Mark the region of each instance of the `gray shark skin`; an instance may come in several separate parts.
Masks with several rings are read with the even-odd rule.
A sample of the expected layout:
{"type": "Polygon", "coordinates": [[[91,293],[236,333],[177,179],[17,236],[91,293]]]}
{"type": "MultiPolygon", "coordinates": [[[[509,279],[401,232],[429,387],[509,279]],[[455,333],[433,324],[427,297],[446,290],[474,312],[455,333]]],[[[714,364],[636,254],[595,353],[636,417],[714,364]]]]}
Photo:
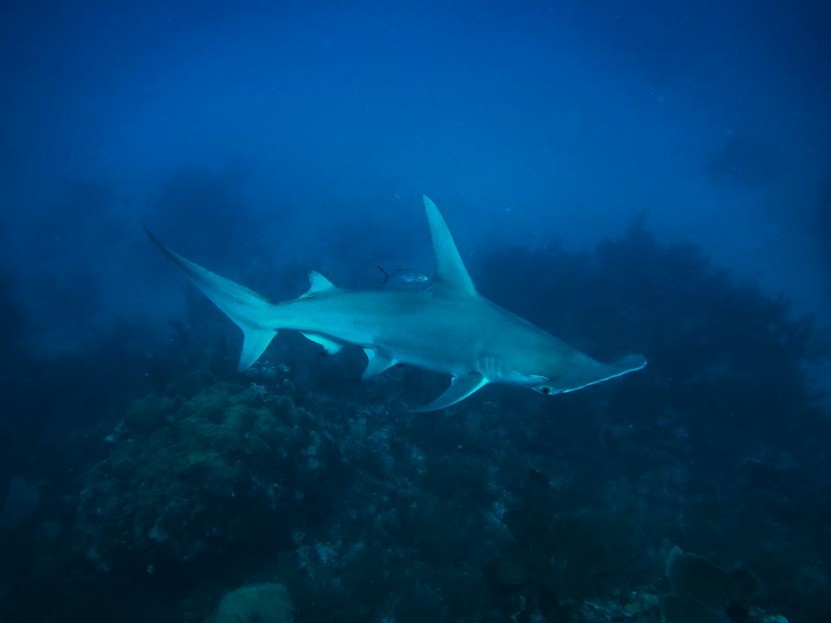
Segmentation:
{"type": "Polygon", "coordinates": [[[423,199],[433,244],[435,271],[432,287],[422,290],[391,290],[353,291],[340,289],[317,272],[309,271],[310,290],[295,300],[274,304],[253,291],[213,273],[170,250],[146,230],[152,241],[178,266],[211,301],[243,330],[244,338],[238,369],[248,369],[262,354],[279,330],[297,330],[333,355],[348,343],[363,348],[369,361],[362,377],[369,378],[400,362],[452,376],[450,387],[432,402],[413,411],[425,412],[443,409],[461,401],[489,383],[523,386],[550,395],[575,391],[644,368],[646,361],[641,355],[630,355],[610,364],[598,362],[555,337],[479,295],[463,263],[447,225],[434,203],[426,195],[423,199]]]}

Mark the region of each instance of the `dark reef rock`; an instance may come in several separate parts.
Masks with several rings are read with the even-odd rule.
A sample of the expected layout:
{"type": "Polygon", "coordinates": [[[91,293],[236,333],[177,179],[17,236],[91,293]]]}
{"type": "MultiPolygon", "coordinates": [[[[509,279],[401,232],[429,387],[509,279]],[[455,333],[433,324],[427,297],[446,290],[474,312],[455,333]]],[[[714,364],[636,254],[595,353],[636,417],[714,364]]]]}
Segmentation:
{"type": "Polygon", "coordinates": [[[283,585],[272,583],[260,583],[248,585],[235,589],[224,596],[216,609],[206,621],[206,623],[291,623],[292,619],[291,610],[291,599],[286,589],[283,585]]]}
{"type": "Polygon", "coordinates": [[[303,339],[280,339],[248,377],[231,373],[233,341],[204,339],[204,328],[216,320],[195,314],[175,330],[166,355],[157,361],[129,355],[130,332],[123,330],[86,356],[19,369],[11,379],[30,374],[29,383],[6,383],[9,399],[32,417],[16,425],[14,453],[0,456],[0,463],[30,466],[11,473],[40,484],[40,500],[31,518],[0,537],[0,620],[166,622],[205,621],[227,590],[251,583],[282,583],[292,597],[297,623],[401,620],[474,623],[558,621],[563,623],[658,622],[660,593],[668,621],[690,600],[721,620],[764,622],[765,612],[758,608],[756,575],[765,587],[764,604],[797,622],[831,620],[827,571],[831,561],[829,489],[831,426],[818,407],[803,365],[818,356],[809,319],[792,319],[788,306],[710,266],[692,246],[664,247],[638,226],[623,239],[603,243],[594,254],[500,251],[485,258],[482,292],[601,359],[642,349],[651,366],[631,378],[551,399],[516,387],[492,386],[444,413],[412,415],[403,408],[439,391],[444,379],[407,368],[394,369],[366,383],[358,382],[364,356],[355,349],[323,360],[303,339]],[[679,542],[719,560],[743,560],[755,573],[731,572],[686,553],[673,556],[669,580],[664,575],[668,550],[679,542]],[[51,444],[33,444],[20,434],[24,426],[30,435],[47,430],[51,444]],[[534,288],[505,275],[535,275],[534,288]]]}
{"type": "MultiPolygon", "coordinates": [[[[156,572],[239,548],[251,547],[250,538],[256,534],[257,541],[286,539],[287,521],[297,509],[290,478],[302,469],[294,460],[312,432],[293,428],[298,419],[312,417],[283,396],[267,400],[254,388],[215,383],[190,396],[148,397],[134,404],[127,412],[111,452],[85,475],[74,530],[87,557],[100,571],[108,571],[119,565],[138,565],[156,572]],[[260,532],[267,521],[274,527],[269,534],[260,532]]],[[[319,461],[324,461],[324,440],[318,438],[314,457],[307,451],[303,487],[313,487],[319,461]]]]}

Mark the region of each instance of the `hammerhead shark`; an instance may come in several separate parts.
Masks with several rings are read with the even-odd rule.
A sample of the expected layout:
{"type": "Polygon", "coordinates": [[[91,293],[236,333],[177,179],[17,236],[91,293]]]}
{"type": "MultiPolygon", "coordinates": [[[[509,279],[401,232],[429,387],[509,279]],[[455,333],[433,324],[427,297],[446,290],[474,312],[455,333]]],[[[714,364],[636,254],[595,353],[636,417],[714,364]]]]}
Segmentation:
{"type": "Polygon", "coordinates": [[[328,354],[335,354],[347,343],[362,348],[369,359],[362,378],[370,378],[397,364],[407,364],[452,376],[449,388],[432,402],[412,411],[423,412],[443,409],[462,401],[489,383],[523,386],[547,395],[571,392],[639,370],[647,364],[644,356],[631,354],[609,364],[598,362],[543,330],[481,296],[475,288],[442,215],[429,197],[422,197],[432,239],[434,255],[434,279],[428,289],[355,291],[338,288],[318,272],[309,271],[310,288],[297,299],[275,304],[250,289],[215,274],[167,248],[147,229],[148,236],[185,273],[193,283],[242,330],[244,338],[238,368],[242,372],[258,360],[279,330],[295,330],[323,347],[328,354]]]}

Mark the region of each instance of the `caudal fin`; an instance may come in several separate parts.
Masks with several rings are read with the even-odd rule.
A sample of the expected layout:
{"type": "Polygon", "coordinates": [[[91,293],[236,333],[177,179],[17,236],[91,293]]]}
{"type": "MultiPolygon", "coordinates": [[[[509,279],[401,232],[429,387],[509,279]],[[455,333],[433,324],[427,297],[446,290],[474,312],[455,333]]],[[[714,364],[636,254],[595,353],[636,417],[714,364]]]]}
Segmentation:
{"type": "Polygon", "coordinates": [[[273,316],[271,303],[256,292],[222,277],[179,255],[161,243],[145,225],[145,230],[151,241],[190,278],[193,283],[223,312],[240,327],[244,336],[242,350],[238,367],[240,371],[247,369],[260,357],[277,333],[276,329],[270,326],[269,318],[273,316]]]}

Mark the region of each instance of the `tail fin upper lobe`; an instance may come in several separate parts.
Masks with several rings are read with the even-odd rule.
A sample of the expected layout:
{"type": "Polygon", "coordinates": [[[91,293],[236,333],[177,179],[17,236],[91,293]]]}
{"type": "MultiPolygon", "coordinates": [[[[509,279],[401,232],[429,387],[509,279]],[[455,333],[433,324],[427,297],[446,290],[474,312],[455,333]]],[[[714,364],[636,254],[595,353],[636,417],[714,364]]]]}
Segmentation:
{"type": "Polygon", "coordinates": [[[247,369],[260,357],[277,333],[276,329],[269,324],[269,320],[273,315],[272,311],[273,304],[254,291],[222,277],[194,263],[171,250],[160,242],[145,225],[145,230],[151,241],[172,261],[180,268],[203,293],[243,331],[244,337],[242,350],[238,367],[240,371],[247,369]]]}

